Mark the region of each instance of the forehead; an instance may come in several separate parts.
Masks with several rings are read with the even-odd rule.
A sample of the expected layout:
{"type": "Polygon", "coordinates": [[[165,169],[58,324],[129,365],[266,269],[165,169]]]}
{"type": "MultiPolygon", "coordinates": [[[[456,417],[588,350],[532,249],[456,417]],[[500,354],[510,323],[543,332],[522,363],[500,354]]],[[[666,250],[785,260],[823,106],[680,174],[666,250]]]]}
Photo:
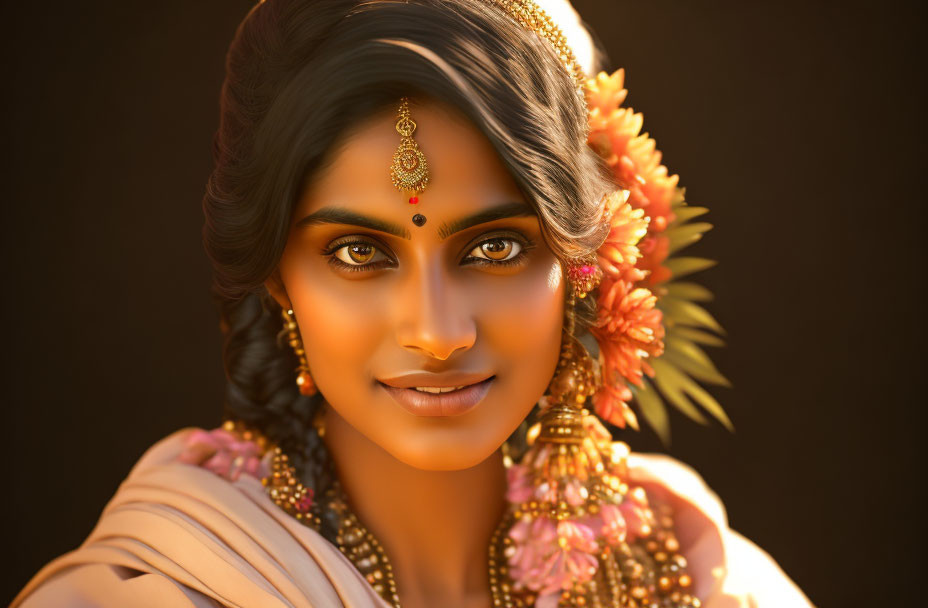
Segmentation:
{"type": "Polygon", "coordinates": [[[426,215],[432,228],[438,224],[431,219],[445,220],[511,201],[525,201],[521,191],[485,135],[459,111],[447,105],[432,101],[418,102],[410,98],[410,116],[417,126],[413,138],[426,158],[430,177],[428,186],[419,195],[419,204],[413,205],[408,202],[410,194],[402,192],[392,184],[390,172],[393,155],[402,138],[396,130],[397,110],[388,108],[358,125],[332,152],[329,163],[307,183],[297,205],[298,218],[327,206],[347,207],[355,211],[397,221],[407,221],[415,213],[426,215]]]}

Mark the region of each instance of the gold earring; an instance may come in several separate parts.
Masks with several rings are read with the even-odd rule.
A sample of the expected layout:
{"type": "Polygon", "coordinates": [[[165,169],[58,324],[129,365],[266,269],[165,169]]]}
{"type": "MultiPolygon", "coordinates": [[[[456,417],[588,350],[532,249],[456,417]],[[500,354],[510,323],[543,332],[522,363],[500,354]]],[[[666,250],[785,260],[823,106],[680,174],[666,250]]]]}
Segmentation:
{"type": "Polygon", "coordinates": [[[418,193],[425,189],[429,180],[428,166],[424,155],[419,148],[412,136],[417,126],[410,116],[408,102],[408,98],[402,96],[395,128],[401,137],[401,141],[393,156],[391,171],[392,182],[401,192],[412,191],[412,195],[409,199],[410,204],[418,204],[418,193]]]}
{"type": "Polygon", "coordinates": [[[595,254],[582,259],[572,260],[567,264],[567,274],[574,298],[585,298],[587,294],[600,285],[603,275],[601,267],[599,266],[595,254]]]}
{"type": "MultiPolygon", "coordinates": [[[[571,293],[567,307],[560,357],[555,371],[541,402],[541,410],[539,420],[528,430],[527,441],[530,446],[540,440],[543,443],[581,443],[589,433],[589,424],[584,422],[591,416],[585,406],[586,400],[596,392],[598,379],[593,360],[586,348],[574,335],[575,327],[574,305],[577,297],[571,293]]],[[[543,469],[547,466],[539,460],[534,463],[543,469]]]]}
{"type": "Polygon", "coordinates": [[[299,360],[299,365],[296,371],[298,372],[296,380],[300,393],[307,396],[315,395],[318,391],[316,386],[310,374],[304,348],[300,338],[294,314],[292,309],[282,309],[282,314],[284,321],[284,332],[286,332],[289,343],[299,360]]]}
{"type": "Polygon", "coordinates": [[[592,356],[574,335],[575,323],[573,308],[578,297],[571,292],[559,363],[542,402],[539,421],[529,429],[526,439],[529,447],[517,463],[511,464],[507,472],[507,495],[511,526],[508,533],[506,554],[514,589],[534,592],[555,603],[571,594],[586,599],[599,597],[599,590],[614,585],[623,558],[621,542],[625,540],[625,521],[619,519],[620,505],[629,487],[623,483],[624,455],[628,446],[613,442],[607,430],[584,406],[587,399],[595,393],[597,378],[592,356]],[[571,576],[564,576],[550,566],[549,555],[568,560],[571,576]]]}
{"type": "Polygon", "coordinates": [[[546,394],[546,403],[549,408],[558,405],[580,413],[587,399],[595,393],[597,380],[593,360],[586,348],[574,335],[575,329],[575,314],[576,294],[571,294],[567,306],[563,340],[559,362],[546,394]]]}

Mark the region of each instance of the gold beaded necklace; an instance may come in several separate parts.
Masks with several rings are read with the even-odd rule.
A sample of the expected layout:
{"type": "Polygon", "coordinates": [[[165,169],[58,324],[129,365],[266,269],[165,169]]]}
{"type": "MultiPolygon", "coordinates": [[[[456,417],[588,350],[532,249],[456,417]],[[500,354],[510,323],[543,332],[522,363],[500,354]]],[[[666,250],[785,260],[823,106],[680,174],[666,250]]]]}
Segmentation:
{"type": "MultiPolygon", "coordinates": [[[[679,544],[673,530],[674,523],[670,506],[658,504],[655,526],[649,535],[630,543],[624,543],[617,549],[606,549],[598,555],[599,567],[593,580],[582,587],[564,590],[559,605],[598,608],[642,608],[654,606],[672,606],[682,608],[700,608],[700,600],[689,591],[692,581],[686,571],[686,560],[679,552],[679,544]]],[[[338,516],[339,525],[335,538],[336,547],[347,557],[380,597],[394,608],[401,606],[391,563],[382,546],[348,507],[345,494],[336,480],[320,501],[311,501],[312,492],[299,480],[298,473],[287,455],[278,447],[272,447],[271,473],[261,480],[275,504],[305,525],[319,532],[321,528],[319,504],[338,516]],[[310,502],[315,505],[311,512],[307,507],[310,502]]],[[[488,547],[488,573],[493,607],[526,608],[534,606],[536,594],[526,589],[516,589],[508,575],[507,561],[512,551],[512,541],[506,533],[520,514],[509,511],[496,527],[488,547]]],[[[260,438],[259,434],[236,423],[226,423],[226,430],[237,431],[247,438],[260,438]]],[[[262,437],[258,445],[268,445],[262,437]]]]}

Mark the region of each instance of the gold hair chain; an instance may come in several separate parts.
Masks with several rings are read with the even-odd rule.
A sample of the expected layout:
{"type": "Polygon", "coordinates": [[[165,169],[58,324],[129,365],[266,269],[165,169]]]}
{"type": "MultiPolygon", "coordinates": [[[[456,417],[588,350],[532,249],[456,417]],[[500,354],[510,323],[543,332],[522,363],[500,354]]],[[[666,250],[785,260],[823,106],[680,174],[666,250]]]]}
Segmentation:
{"type": "Polygon", "coordinates": [[[505,10],[524,28],[533,31],[540,37],[551,44],[563,66],[573,80],[578,93],[585,101],[584,89],[587,78],[583,68],[568,44],[566,37],[551,17],[532,0],[485,0],[505,10]]]}

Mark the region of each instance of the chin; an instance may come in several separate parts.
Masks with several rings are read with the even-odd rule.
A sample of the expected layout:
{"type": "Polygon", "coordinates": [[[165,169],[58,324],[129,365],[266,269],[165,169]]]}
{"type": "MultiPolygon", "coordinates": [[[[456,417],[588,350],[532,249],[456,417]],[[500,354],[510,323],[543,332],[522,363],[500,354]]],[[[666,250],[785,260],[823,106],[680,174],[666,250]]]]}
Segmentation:
{"type": "Polygon", "coordinates": [[[464,470],[476,466],[491,456],[502,445],[506,435],[498,443],[488,442],[484,439],[466,438],[450,439],[446,437],[439,437],[444,433],[437,433],[432,438],[406,441],[389,446],[383,446],[393,457],[407,465],[418,469],[430,471],[447,471],[464,470]]]}

